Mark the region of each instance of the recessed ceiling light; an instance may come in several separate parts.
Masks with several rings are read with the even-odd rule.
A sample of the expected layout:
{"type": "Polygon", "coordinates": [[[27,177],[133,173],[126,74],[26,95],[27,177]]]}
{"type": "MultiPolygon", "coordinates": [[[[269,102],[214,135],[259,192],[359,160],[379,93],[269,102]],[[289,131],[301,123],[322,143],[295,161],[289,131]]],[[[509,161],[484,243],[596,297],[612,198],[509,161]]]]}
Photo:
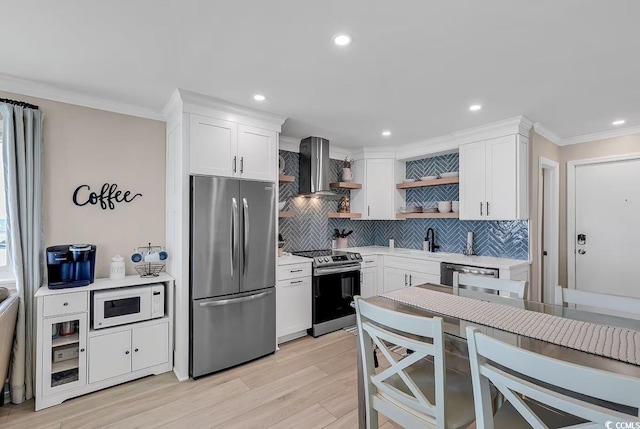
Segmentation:
{"type": "Polygon", "coordinates": [[[385,130],[381,132],[382,136],[387,137],[391,135],[391,131],[387,130],[385,130]]]}
{"type": "Polygon", "coordinates": [[[612,125],[616,126],[625,124],[626,122],[625,120],[621,119],[617,120],[616,120],[612,122],[612,125]]]}
{"type": "Polygon", "coordinates": [[[255,94],[253,98],[257,101],[265,101],[266,99],[266,97],[264,95],[260,94],[255,94]]]}
{"type": "Polygon", "coordinates": [[[333,36],[333,41],[336,45],[340,46],[344,46],[349,45],[352,41],[352,36],[349,35],[344,33],[340,33],[333,36]]]}
{"type": "Polygon", "coordinates": [[[472,104],[474,105],[470,105],[469,108],[470,111],[476,111],[481,110],[482,106],[483,105],[477,104],[472,104]]]}

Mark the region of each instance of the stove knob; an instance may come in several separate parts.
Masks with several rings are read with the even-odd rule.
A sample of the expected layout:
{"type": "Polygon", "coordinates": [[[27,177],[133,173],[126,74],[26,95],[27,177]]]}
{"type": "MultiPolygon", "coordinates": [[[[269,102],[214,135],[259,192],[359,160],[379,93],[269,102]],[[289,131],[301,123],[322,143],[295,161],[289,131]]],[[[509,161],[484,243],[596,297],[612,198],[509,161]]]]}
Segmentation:
{"type": "Polygon", "coordinates": [[[330,258],[328,257],[326,257],[324,258],[325,262],[329,262],[330,260],[330,258]]]}
{"type": "Polygon", "coordinates": [[[359,259],[361,259],[361,255],[358,253],[356,253],[356,257],[359,259]]]}
{"type": "Polygon", "coordinates": [[[350,257],[351,259],[355,259],[355,255],[353,254],[351,254],[350,257]]]}

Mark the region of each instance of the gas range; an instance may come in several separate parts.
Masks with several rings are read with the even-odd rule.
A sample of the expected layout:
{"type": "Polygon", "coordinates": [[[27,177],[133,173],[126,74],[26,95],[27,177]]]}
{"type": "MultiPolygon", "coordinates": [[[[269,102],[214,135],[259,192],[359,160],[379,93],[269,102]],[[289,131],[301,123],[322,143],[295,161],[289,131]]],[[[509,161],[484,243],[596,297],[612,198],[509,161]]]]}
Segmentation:
{"type": "Polygon", "coordinates": [[[297,256],[313,258],[313,268],[332,267],[359,264],[362,262],[362,258],[359,253],[335,250],[314,250],[310,251],[291,252],[292,254],[297,256]]]}

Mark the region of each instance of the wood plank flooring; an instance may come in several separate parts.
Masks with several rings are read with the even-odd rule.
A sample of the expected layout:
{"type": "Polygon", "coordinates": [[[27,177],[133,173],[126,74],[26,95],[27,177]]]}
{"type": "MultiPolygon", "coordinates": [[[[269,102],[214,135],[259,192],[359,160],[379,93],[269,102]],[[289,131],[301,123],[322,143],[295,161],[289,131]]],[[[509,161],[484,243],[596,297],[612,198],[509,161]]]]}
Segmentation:
{"type": "MultiPolygon", "coordinates": [[[[352,429],[357,427],[356,337],[342,330],[315,339],[307,337],[284,344],[276,354],[205,378],[179,383],[172,373],[149,377],[69,400],[58,406],[35,412],[33,399],[20,405],[6,405],[0,408],[0,429],[25,428],[61,429],[82,428],[226,428],[303,428],[352,429]]],[[[380,414],[380,429],[393,429],[399,427],[380,414]]]]}

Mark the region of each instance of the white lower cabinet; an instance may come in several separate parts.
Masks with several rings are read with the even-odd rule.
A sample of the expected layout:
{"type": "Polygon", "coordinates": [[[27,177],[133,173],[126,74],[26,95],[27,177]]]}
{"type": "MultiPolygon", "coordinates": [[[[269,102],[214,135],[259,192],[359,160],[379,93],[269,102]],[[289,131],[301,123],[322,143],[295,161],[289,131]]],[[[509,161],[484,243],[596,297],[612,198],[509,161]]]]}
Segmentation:
{"type": "Polygon", "coordinates": [[[168,361],[168,343],[157,339],[168,338],[168,323],[148,326],[92,337],[89,342],[90,357],[89,366],[89,383],[93,383],[164,363],[168,361]]]}
{"type": "Polygon", "coordinates": [[[361,269],[361,289],[360,294],[363,298],[367,298],[378,295],[378,281],[377,268],[373,267],[371,268],[365,268],[361,269]]]}
{"type": "Polygon", "coordinates": [[[131,330],[89,338],[90,349],[89,378],[89,383],[93,383],[122,375],[131,372],[131,330]]]}
{"type": "Polygon", "coordinates": [[[390,256],[384,256],[384,278],[383,291],[388,292],[406,287],[415,286],[426,283],[431,283],[440,284],[440,263],[436,262],[390,256]]]}
{"type": "MultiPolygon", "coordinates": [[[[306,335],[306,330],[311,328],[312,324],[312,281],[310,275],[305,276],[290,278],[283,280],[279,279],[276,286],[276,330],[279,343],[301,336],[306,335]]],[[[285,266],[291,272],[305,274],[310,274],[310,263],[306,264],[292,265],[285,266]]]]}

